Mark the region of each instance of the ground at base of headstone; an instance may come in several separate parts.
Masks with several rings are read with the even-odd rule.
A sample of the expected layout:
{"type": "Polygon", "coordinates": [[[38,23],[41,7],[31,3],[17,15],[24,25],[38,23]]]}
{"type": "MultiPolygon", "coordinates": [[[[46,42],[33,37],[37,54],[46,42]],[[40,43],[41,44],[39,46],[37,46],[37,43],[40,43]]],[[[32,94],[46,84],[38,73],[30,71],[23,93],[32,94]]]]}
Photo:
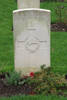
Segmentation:
{"type": "Polygon", "coordinates": [[[23,78],[13,77],[17,74],[18,77],[18,74],[16,72],[15,75],[11,76],[10,77],[10,73],[0,74],[0,96],[6,96],[21,95],[37,95],[41,94],[46,95],[52,94],[50,95],[58,95],[67,96],[67,75],[61,75],[56,73],[54,74],[51,70],[51,68],[44,69],[42,65],[41,72],[37,72],[35,73],[31,72],[30,75],[31,76],[23,76],[23,78]]]}

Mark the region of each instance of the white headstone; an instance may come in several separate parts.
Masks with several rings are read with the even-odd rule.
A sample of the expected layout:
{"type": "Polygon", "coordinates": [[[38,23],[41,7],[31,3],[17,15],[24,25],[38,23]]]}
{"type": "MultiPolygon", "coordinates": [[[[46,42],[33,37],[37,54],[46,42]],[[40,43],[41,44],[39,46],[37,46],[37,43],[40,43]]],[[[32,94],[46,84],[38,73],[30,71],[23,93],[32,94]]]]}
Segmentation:
{"type": "Polygon", "coordinates": [[[16,71],[21,71],[23,75],[24,74],[29,74],[31,72],[35,72],[40,70],[40,66],[44,64],[48,67],[49,65],[50,67],[50,11],[48,10],[39,9],[35,9],[31,8],[33,9],[28,9],[22,10],[24,9],[14,11],[13,13],[13,17],[14,31],[14,37],[15,53],[15,67],[16,71]]]}
{"type": "Polygon", "coordinates": [[[17,1],[18,5],[18,9],[22,9],[29,8],[40,8],[40,0],[19,0],[17,1]]]}

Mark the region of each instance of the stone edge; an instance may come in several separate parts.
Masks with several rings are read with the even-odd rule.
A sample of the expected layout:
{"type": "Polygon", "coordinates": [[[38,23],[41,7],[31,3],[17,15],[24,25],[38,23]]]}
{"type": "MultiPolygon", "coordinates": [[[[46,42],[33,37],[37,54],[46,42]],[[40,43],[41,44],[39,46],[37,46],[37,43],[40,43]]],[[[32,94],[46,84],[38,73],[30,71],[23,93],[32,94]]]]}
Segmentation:
{"type": "Polygon", "coordinates": [[[40,9],[34,8],[31,8],[27,9],[21,9],[15,10],[14,9],[13,14],[18,12],[27,11],[33,11],[31,10],[38,11],[42,11],[50,13],[52,11],[45,9],[40,9]]]}

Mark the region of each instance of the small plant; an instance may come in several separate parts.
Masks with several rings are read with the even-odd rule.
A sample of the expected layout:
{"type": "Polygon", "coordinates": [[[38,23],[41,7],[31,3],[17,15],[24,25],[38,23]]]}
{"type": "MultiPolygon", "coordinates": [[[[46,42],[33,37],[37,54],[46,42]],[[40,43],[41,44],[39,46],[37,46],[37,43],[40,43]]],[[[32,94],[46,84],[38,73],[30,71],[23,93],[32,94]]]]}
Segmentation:
{"type": "Polygon", "coordinates": [[[46,66],[45,64],[44,64],[40,66],[41,70],[44,70],[46,66]]]}
{"type": "Polygon", "coordinates": [[[6,81],[6,84],[11,85],[18,85],[18,83],[20,79],[20,73],[18,73],[15,71],[11,72],[10,71],[8,76],[7,73],[5,77],[6,77],[5,83],[6,81]]]}
{"type": "Polygon", "coordinates": [[[35,80],[33,80],[35,76],[34,72],[30,72],[29,76],[25,76],[24,75],[23,80],[22,79],[19,83],[19,85],[28,84],[32,84],[34,82],[31,82],[35,80]]]}
{"type": "Polygon", "coordinates": [[[17,83],[20,85],[29,84],[29,83],[31,80],[31,78],[29,77],[25,78],[24,78],[17,83]]]}

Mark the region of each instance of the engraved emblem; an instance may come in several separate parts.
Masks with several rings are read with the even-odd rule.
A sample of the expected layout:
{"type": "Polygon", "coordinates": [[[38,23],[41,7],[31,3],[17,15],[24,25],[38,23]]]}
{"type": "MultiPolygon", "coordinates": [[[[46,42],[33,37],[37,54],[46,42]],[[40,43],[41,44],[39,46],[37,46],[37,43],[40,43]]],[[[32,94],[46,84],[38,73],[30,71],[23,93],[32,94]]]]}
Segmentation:
{"type": "Polygon", "coordinates": [[[25,45],[25,48],[29,51],[33,53],[34,52],[38,50],[40,46],[40,43],[38,38],[33,36],[29,37],[26,39],[25,45]]]}
{"type": "MultiPolygon", "coordinates": [[[[18,45],[19,44],[23,45],[24,44],[25,49],[30,52],[33,53],[37,51],[40,47],[41,44],[44,43],[48,43],[48,41],[46,40],[41,41],[43,40],[39,40],[39,38],[35,36],[30,36],[26,37],[26,38],[22,40],[23,39],[16,41],[19,43],[15,43],[18,45]]],[[[22,47],[22,46],[21,45],[21,47],[22,47]]]]}

